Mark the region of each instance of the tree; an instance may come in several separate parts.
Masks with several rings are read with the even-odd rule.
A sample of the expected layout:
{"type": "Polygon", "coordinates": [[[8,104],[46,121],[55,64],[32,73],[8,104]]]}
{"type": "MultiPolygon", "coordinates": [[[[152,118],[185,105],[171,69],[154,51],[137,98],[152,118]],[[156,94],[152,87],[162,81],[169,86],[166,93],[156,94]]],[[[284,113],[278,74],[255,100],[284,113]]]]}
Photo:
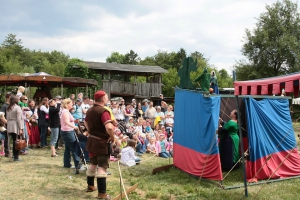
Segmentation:
{"type": "Polygon", "coordinates": [[[233,81],[232,77],[230,77],[228,73],[225,69],[221,69],[221,70],[217,72],[216,70],[216,73],[218,81],[218,87],[220,88],[224,88],[233,87],[233,81]]]}
{"type": "Polygon", "coordinates": [[[177,71],[182,67],[182,62],[184,58],[186,58],[187,55],[185,50],[182,48],[180,48],[180,49],[175,55],[173,59],[173,67],[175,67],[177,71]]]}
{"type": "Polygon", "coordinates": [[[150,57],[148,56],[143,60],[141,60],[139,64],[141,65],[156,66],[157,65],[155,60],[154,57],[150,57]]]}
{"type": "Polygon", "coordinates": [[[3,49],[6,49],[6,57],[9,59],[13,58],[14,60],[15,58],[16,57],[21,57],[23,52],[24,46],[23,48],[21,39],[18,40],[14,34],[9,34],[9,35],[5,37],[5,39],[1,45],[2,50],[3,49]]]}
{"type": "Polygon", "coordinates": [[[130,50],[130,52],[126,54],[125,53],[124,64],[129,64],[134,65],[138,64],[141,59],[140,58],[137,53],[132,50],[130,50]]]}
{"type": "MultiPolygon", "coordinates": [[[[246,29],[245,43],[242,48],[242,54],[248,58],[252,70],[255,71],[255,78],[259,78],[271,76],[276,76],[287,73],[299,71],[300,67],[299,58],[300,60],[300,20],[297,8],[297,4],[289,0],[284,0],[281,2],[278,1],[270,6],[266,5],[266,12],[262,13],[259,18],[255,28],[252,32],[248,29],[246,29]]],[[[239,64],[239,71],[244,66],[239,64]]],[[[244,68],[249,68],[249,65],[245,65],[244,68]]]]}
{"type": "Polygon", "coordinates": [[[71,59],[70,59],[67,65],[65,72],[65,76],[68,77],[74,77],[89,78],[89,71],[88,67],[84,64],[82,60],[75,58],[71,59]]]}
{"type": "Polygon", "coordinates": [[[106,58],[106,62],[109,63],[116,63],[121,64],[125,62],[125,57],[124,55],[119,53],[120,52],[112,52],[110,56],[106,58]]]}
{"type": "Polygon", "coordinates": [[[169,97],[174,97],[175,95],[174,87],[177,86],[179,86],[180,82],[180,79],[178,75],[177,69],[173,68],[172,68],[168,70],[170,72],[162,74],[162,79],[163,87],[162,89],[164,96],[169,97]]]}

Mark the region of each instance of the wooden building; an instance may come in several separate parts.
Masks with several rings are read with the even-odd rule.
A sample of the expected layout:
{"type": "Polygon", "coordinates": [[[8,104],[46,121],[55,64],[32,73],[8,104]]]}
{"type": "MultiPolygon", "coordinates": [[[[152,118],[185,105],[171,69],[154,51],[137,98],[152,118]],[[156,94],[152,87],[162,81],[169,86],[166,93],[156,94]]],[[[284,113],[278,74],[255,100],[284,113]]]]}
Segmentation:
{"type": "Polygon", "coordinates": [[[168,71],[158,66],[131,65],[127,64],[106,63],[96,62],[84,62],[89,69],[94,69],[98,73],[102,75],[102,88],[100,88],[109,94],[109,98],[118,97],[130,97],[140,99],[145,98],[158,97],[162,92],[162,73],[167,73],[168,71]],[[146,77],[146,83],[137,82],[137,76],[142,76],[146,77]]]}

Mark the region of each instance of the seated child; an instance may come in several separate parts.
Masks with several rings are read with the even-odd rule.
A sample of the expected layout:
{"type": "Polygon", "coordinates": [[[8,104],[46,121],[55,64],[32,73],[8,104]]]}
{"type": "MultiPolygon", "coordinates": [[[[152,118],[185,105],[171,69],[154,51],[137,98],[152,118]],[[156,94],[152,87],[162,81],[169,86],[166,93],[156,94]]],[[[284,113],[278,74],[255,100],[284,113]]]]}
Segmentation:
{"type": "Polygon", "coordinates": [[[139,138],[139,134],[141,133],[138,132],[134,134],[133,133],[132,139],[136,142],[136,146],[135,149],[137,153],[138,156],[141,156],[143,154],[142,147],[142,143],[139,138]]]}
{"type": "Polygon", "coordinates": [[[134,126],[134,119],[131,117],[130,117],[128,122],[126,124],[127,129],[128,129],[134,126]]]}
{"type": "Polygon", "coordinates": [[[171,134],[169,138],[169,152],[172,157],[173,155],[173,132],[171,132],[171,134]]]}
{"type": "Polygon", "coordinates": [[[121,154],[120,155],[121,151],[121,140],[119,139],[117,139],[114,146],[113,145],[113,149],[111,155],[115,157],[113,158],[120,158],[121,154]]]}
{"type": "Polygon", "coordinates": [[[145,151],[146,153],[147,147],[148,143],[149,145],[150,139],[150,133],[146,133],[145,136],[144,142],[142,148],[144,153],[145,151]]]}
{"type": "Polygon", "coordinates": [[[139,158],[135,156],[135,152],[134,150],[136,145],[136,141],[134,140],[129,140],[127,146],[121,150],[121,158],[120,163],[123,165],[128,166],[130,167],[135,165],[140,162],[140,158],[139,158]]]}
{"type": "Polygon", "coordinates": [[[156,143],[156,155],[160,157],[166,158],[170,157],[169,150],[169,145],[165,138],[165,134],[161,133],[159,136],[159,140],[156,143]]]}
{"type": "Polygon", "coordinates": [[[147,121],[146,122],[146,128],[145,129],[146,133],[152,132],[153,131],[151,127],[151,122],[147,121]]]}
{"type": "Polygon", "coordinates": [[[121,149],[127,146],[127,144],[128,136],[126,135],[122,135],[124,136],[120,137],[121,141],[121,146],[120,147],[121,149]]]}
{"type": "Polygon", "coordinates": [[[155,140],[156,139],[152,138],[150,139],[150,143],[148,143],[146,152],[151,154],[155,154],[156,153],[155,140]]]}

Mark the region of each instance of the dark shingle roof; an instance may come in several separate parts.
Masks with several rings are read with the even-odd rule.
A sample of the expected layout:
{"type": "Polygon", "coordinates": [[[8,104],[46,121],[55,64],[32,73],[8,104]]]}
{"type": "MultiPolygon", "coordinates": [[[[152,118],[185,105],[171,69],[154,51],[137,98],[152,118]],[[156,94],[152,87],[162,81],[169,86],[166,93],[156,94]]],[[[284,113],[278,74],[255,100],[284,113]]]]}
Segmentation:
{"type": "Polygon", "coordinates": [[[84,61],[88,68],[92,69],[96,69],[106,71],[117,71],[133,73],[151,73],[156,74],[167,73],[168,71],[162,68],[163,67],[155,66],[137,65],[121,64],[111,63],[93,62],[84,61]]]}

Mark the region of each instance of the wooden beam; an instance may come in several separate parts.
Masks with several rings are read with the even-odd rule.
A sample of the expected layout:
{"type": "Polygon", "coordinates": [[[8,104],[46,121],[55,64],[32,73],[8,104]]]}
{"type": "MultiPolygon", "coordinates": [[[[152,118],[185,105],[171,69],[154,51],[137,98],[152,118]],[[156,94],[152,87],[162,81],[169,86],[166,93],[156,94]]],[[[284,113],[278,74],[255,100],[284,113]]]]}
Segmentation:
{"type": "MultiPolygon", "coordinates": [[[[132,192],[137,188],[138,184],[135,184],[135,185],[126,190],[126,194],[128,194],[132,192]]],[[[122,194],[120,194],[113,198],[113,200],[117,200],[121,199],[125,197],[125,193],[123,191],[122,194]]]]}
{"type": "Polygon", "coordinates": [[[152,174],[153,175],[160,172],[165,171],[172,167],[174,167],[174,165],[172,164],[164,166],[161,167],[158,167],[153,169],[152,174]]]}

